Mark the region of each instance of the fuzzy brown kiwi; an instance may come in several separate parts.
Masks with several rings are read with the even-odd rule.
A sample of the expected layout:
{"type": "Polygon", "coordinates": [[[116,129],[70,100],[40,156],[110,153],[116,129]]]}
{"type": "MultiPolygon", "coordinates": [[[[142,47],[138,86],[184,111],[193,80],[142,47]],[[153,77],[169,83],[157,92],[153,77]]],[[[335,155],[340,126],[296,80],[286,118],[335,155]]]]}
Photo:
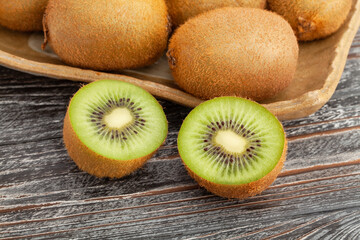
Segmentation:
{"type": "Polygon", "coordinates": [[[225,7],[243,7],[260,8],[264,9],[266,5],[266,0],[206,0],[196,0],[198,1],[190,0],[166,0],[170,17],[171,17],[172,23],[175,27],[185,23],[188,19],[205,12],[215,9],[225,7]]]}
{"type": "Polygon", "coordinates": [[[167,122],[166,117],[161,106],[152,95],[141,88],[128,83],[112,80],[100,80],[82,87],[74,96],[71,100],[64,121],[63,136],[65,145],[70,156],[79,168],[97,177],[102,177],[119,178],[129,174],[139,168],[149,159],[165,140],[167,133],[167,122]]]}
{"type": "Polygon", "coordinates": [[[13,30],[22,31],[42,31],[42,20],[46,5],[49,0],[0,0],[0,25],[13,30]]]}
{"type": "Polygon", "coordinates": [[[167,45],[169,30],[169,22],[167,14],[167,8],[164,0],[123,0],[93,1],[79,0],[75,1],[71,0],[50,0],[46,9],[44,17],[45,40],[43,47],[49,42],[55,53],[66,63],[70,65],[98,70],[117,70],[141,67],[149,65],[155,62],[163,53],[167,45]]]}
{"type": "Polygon", "coordinates": [[[352,6],[352,0],[319,0],[315,1],[311,0],[268,0],[268,4],[270,9],[283,16],[291,25],[299,41],[309,41],[326,37],[337,31],[344,22],[352,6]]]}
{"type": "Polygon", "coordinates": [[[178,147],[180,156],[189,174],[193,178],[202,186],[211,192],[222,197],[243,199],[260,193],[264,190],[276,179],[282,168],[287,155],[287,141],[282,125],[267,109],[252,101],[235,97],[220,97],[204,102],[189,113],[182,125],[178,137],[178,147]]]}
{"type": "Polygon", "coordinates": [[[281,16],[265,10],[252,8],[223,8],[207,12],[191,19],[177,29],[170,40],[167,55],[172,74],[177,84],[186,91],[203,99],[208,99],[220,96],[237,96],[250,98],[256,101],[260,101],[272,97],[289,85],[294,76],[298,58],[298,43],[291,27],[281,16]]]}

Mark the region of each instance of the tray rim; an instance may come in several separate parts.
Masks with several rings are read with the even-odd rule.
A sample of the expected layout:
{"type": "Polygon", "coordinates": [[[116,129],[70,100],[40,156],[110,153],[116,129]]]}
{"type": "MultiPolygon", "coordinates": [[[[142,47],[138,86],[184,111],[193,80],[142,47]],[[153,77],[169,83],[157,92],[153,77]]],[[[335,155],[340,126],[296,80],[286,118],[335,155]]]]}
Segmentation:
{"type": "MultiPolygon", "coordinates": [[[[138,85],[157,97],[175,102],[181,105],[190,107],[194,107],[204,101],[193,96],[181,90],[177,89],[158,83],[147,80],[143,80],[125,75],[97,71],[86,69],[82,69],[65,65],[60,65],[48,63],[44,63],[26,59],[0,50],[0,65],[4,66],[8,68],[36,75],[58,79],[62,79],[83,82],[90,82],[102,79],[111,79],[120,80],[138,85]]],[[[339,82],[347,60],[347,56],[353,40],[357,32],[360,25],[360,0],[355,0],[354,11],[348,24],[348,28],[344,33],[335,50],[335,56],[330,66],[330,72],[322,88],[312,91],[307,92],[296,98],[289,100],[275,102],[263,105],[281,120],[288,120],[302,118],[314,113],[322,107],[332,96],[339,82]]]]}

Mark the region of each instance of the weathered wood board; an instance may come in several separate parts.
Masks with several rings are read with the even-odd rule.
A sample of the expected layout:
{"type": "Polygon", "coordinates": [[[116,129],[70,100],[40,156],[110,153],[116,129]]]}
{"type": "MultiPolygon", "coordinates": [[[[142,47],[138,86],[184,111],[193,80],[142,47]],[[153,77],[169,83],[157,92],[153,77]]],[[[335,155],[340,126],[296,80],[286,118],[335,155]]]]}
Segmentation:
{"type": "Polygon", "coordinates": [[[198,186],[187,174],[183,167],[176,148],[177,134],[183,119],[191,109],[166,101],[161,101],[169,121],[169,135],[166,142],[155,156],[140,170],[120,180],[98,179],[80,171],[67,155],[62,140],[62,124],[69,98],[79,89],[80,83],[38,77],[0,67],[0,239],[34,238],[41,239],[63,238],[92,239],[114,238],[125,239],[266,239],[360,239],[360,39],[359,31],[350,51],[344,73],[335,93],[327,104],[317,112],[309,117],[283,122],[289,141],[288,158],[280,177],[263,194],[241,201],[229,200],[214,196],[198,186]]]}

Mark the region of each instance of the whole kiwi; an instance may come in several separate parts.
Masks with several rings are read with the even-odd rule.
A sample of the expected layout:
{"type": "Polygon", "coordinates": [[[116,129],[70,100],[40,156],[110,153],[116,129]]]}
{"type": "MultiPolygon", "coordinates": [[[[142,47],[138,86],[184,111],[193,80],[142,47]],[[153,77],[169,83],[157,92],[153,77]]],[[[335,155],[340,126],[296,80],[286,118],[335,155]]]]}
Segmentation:
{"type": "Polygon", "coordinates": [[[268,0],[269,7],[272,10],[283,16],[290,24],[294,30],[299,41],[309,41],[326,37],[338,30],[344,22],[351,8],[352,0],[315,0],[317,1],[309,0],[268,0]]]}
{"type": "Polygon", "coordinates": [[[296,69],[299,49],[296,38],[290,26],[281,16],[265,10],[252,8],[223,8],[207,12],[191,19],[177,29],[171,38],[168,50],[168,59],[172,74],[177,84],[186,91],[203,99],[208,99],[220,96],[237,96],[249,98],[256,101],[260,101],[272,97],[280,91],[288,86],[292,80],[296,69]]]}
{"type": "Polygon", "coordinates": [[[100,70],[117,70],[141,67],[149,65],[155,62],[163,53],[167,45],[169,29],[169,23],[167,13],[167,8],[164,0],[109,0],[105,1],[97,0],[90,1],[82,0],[50,0],[46,9],[44,17],[45,40],[43,47],[49,42],[55,53],[67,64],[79,67],[100,70]]]}
{"type": "Polygon", "coordinates": [[[182,24],[190,18],[213,9],[225,7],[242,7],[261,8],[265,8],[266,4],[266,0],[195,0],[197,1],[191,0],[166,0],[170,17],[174,26],[178,26],[182,24]]]}
{"type": "Polygon", "coordinates": [[[38,31],[42,30],[42,20],[46,5],[49,0],[0,0],[0,25],[13,30],[24,31],[38,31]]]}

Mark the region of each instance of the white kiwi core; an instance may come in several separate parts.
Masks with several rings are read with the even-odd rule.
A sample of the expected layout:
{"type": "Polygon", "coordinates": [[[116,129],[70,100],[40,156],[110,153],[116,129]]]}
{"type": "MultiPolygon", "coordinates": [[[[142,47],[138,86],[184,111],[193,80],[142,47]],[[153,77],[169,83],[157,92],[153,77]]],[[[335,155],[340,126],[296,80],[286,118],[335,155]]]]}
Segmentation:
{"type": "Polygon", "coordinates": [[[109,128],[120,129],[131,123],[133,121],[133,117],[129,109],[125,107],[121,107],[123,108],[116,108],[104,117],[104,121],[109,128]]]}
{"type": "Polygon", "coordinates": [[[249,144],[247,140],[243,137],[231,130],[220,130],[215,137],[214,140],[216,144],[222,147],[227,151],[231,153],[236,153],[241,154],[245,152],[249,144]]]}

